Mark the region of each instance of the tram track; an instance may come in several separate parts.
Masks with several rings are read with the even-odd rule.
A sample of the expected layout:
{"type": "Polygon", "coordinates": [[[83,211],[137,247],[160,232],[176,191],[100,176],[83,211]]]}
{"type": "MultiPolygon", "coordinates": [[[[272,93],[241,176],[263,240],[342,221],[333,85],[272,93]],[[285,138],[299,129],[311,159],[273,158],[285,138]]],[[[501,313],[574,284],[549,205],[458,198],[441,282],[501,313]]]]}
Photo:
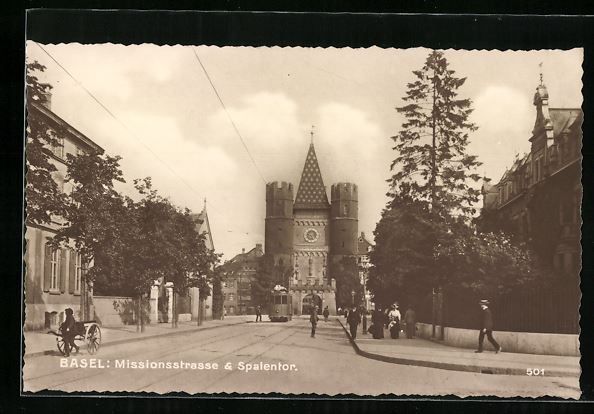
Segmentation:
{"type": "MultiPolygon", "coordinates": [[[[199,342],[194,342],[190,345],[183,347],[184,348],[177,347],[175,351],[168,351],[164,353],[160,353],[159,350],[150,352],[148,356],[144,357],[146,359],[158,359],[175,353],[184,352],[193,348],[207,345],[218,342],[223,339],[231,339],[242,335],[244,333],[240,333],[230,336],[227,333],[217,335],[206,338],[199,342]],[[152,352],[158,352],[155,354],[152,352]]],[[[47,377],[71,373],[72,372],[79,372],[81,368],[68,368],[57,372],[53,372],[33,377],[24,378],[25,381],[33,381],[47,377]]],[[[124,354],[116,359],[125,359],[134,356],[135,352],[134,351],[124,354]]],[[[152,339],[159,340],[165,340],[165,338],[147,338],[147,342],[152,339]]],[[[182,336],[181,335],[175,338],[177,340],[181,340],[182,336]]],[[[62,385],[71,381],[66,381],[68,382],[56,384],[57,385],[62,385]]],[[[189,336],[198,332],[195,332],[189,333],[189,336]]],[[[98,356],[91,356],[94,358],[101,358],[98,356]]],[[[83,378],[92,378],[94,375],[83,378]]],[[[126,344],[122,344],[121,346],[126,344]]]]}
{"type": "MultiPolygon", "coordinates": [[[[286,327],[282,327],[281,330],[277,331],[244,345],[234,349],[222,355],[217,356],[203,362],[207,363],[211,363],[226,358],[237,353],[237,352],[259,343],[276,335],[284,332],[292,328],[292,326],[288,326],[286,327]]],[[[151,386],[159,383],[164,380],[168,380],[188,372],[184,370],[180,370],[179,372],[172,373],[171,375],[164,377],[166,378],[161,377],[156,381],[149,384],[146,384],[132,391],[142,391],[147,388],[151,386]]],[[[298,332],[294,332],[286,338],[282,339],[285,340],[298,332]]]]}
{"type": "MultiPolygon", "coordinates": [[[[203,339],[198,342],[193,341],[191,344],[183,347],[176,346],[174,350],[169,350],[165,352],[152,351],[147,355],[142,353],[138,354],[133,351],[113,359],[128,359],[132,357],[137,360],[159,360],[172,355],[180,356],[189,351],[225,341],[231,341],[236,338],[245,336],[247,326],[242,326],[242,331],[230,336],[228,332],[203,339]]],[[[50,386],[43,389],[55,389],[62,386],[81,381],[85,381],[105,374],[104,370],[100,369],[90,375],[76,376],[76,378],[70,378],[60,382],[54,383],[50,386]]],[[[68,375],[72,373],[85,372],[79,368],[68,368],[68,369],[33,377],[23,379],[29,383],[45,378],[58,375],[68,375]]],[[[218,355],[215,357],[203,362],[213,362],[219,359],[227,357],[239,351],[262,341],[262,337],[250,343],[234,349],[222,355],[218,355]]],[[[280,331],[276,331],[264,338],[266,339],[285,331],[292,327],[283,327],[280,331]]],[[[158,382],[174,377],[181,374],[186,371],[182,370],[170,376],[160,378],[158,382]]],[[[139,388],[141,389],[153,385],[152,383],[139,388]]],[[[175,339],[182,339],[181,335],[175,339]]],[[[202,350],[206,352],[213,352],[209,350],[202,350]]]]}

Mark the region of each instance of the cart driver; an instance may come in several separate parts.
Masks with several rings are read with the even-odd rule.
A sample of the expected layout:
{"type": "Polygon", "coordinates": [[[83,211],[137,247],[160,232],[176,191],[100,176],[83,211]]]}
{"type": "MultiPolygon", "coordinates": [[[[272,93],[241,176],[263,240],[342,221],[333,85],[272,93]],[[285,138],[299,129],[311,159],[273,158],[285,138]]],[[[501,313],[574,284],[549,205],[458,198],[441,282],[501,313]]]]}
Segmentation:
{"type": "Polygon", "coordinates": [[[73,315],[73,311],[70,307],[65,310],[66,316],[66,320],[62,323],[61,328],[62,336],[64,340],[64,351],[66,356],[68,357],[72,348],[76,349],[77,354],[79,352],[79,348],[74,342],[76,334],[76,322],[73,315]]]}

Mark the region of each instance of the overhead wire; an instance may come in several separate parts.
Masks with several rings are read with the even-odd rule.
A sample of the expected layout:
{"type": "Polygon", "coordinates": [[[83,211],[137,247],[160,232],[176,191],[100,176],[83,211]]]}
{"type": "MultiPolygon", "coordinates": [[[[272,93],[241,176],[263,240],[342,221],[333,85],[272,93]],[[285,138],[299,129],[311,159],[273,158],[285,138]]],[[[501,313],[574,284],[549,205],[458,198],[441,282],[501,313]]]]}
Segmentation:
{"type": "Polygon", "coordinates": [[[197,61],[202,69],[216,96],[223,109],[233,128],[235,132],[242,144],[256,170],[262,180],[266,185],[266,181],[250,151],[243,137],[232,118],[227,109],[219,93],[201,60],[196,51],[194,47],[191,48],[197,61]]]}
{"type": "MultiPolygon", "coordinates": [[[[201,194],[195,189],[182,177],[160,157],[145,143],[122,121],[104,104],[71,73],[50,53],[41,45],[36,42],[34,42],[46,55],[70,77],[75,83],[78,86],[94,101],[112,118],[118,123],[137,141],[176,177],[195,194],[202,197],[205,194],[201,194]]],[[[216,214],[222,217],[226,217],[220,212],[216,210],[220,209],[210,201],[208,201],[208,205],[215,207],[215,209],[210,209],[216,214]]],[[[245,234],[249,234],[246,231],[245,234]]]]}

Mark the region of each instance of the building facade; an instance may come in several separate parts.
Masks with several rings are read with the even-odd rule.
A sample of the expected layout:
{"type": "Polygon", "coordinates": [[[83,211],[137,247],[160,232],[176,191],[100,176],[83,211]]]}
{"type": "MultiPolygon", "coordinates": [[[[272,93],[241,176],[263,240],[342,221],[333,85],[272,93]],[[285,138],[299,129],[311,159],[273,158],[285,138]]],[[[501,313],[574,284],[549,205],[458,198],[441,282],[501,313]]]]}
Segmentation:
{"type": "MultiPolygon", "coordinates": [[[[52,248],[49,243],[61,224],[61,218],[55,217],[50,224],[39,225],[27,221],[25,237],[25,274],[24,278],[25,296],[25,329],[56,329],[65,318],[64,312],[66,308],[72,308],[77,319],[83,319],[85,314],[92,316],[94,313],[92,303],[92,287],[83,282],[86,266],[81,259],[81,255],[75,250],[73,242],[69,247],[52,248]]],[[[27,107],[29,120],[35,117],[37,122],[47,125],[48,130],[61,133],[57,136],[58,145],[49,148],[50,162],[57,168],[51,175],[63,192],[67,193],[71,191],[70,183],[65,182],[68,154],[77,155],[83,152],[97,151],[103,152],[102,148],[51,111],[49,98],[46,103],[42,104],[36,101],[29,101],[27,107]]]]}
{"type": "Polygon", "coordinates": [[[273,257],[275,265],[292,267],[292,275],[287,282],[289,291],[292,295],[293,311],[296,315],[308,313],[312,306],[317,305],[320,312],[327,306],[332,314],[336,313],[336,275],[330,274],[331,264],[339,262],[345,256],[356,257],[358,253],[358,189],[355,183],[338,183],[331,186],[331,197],[329,203],[313,142],[308,151],[296,195],[292,184],[285,182],[274,182],[266,184],[265,253],[273,257]]]}
{"type": "Polygon", "coordinates": [[[545,85],[540,84],[535,94],[536,120],[530,141],[531,151],[523,157],[517,157],[510,169],[506,171],[500,181],[493,185],[487,183],[483,185],[483,211],[480,219],[482,227],[487,230],[501,229],[531,243],[539,254],[553,265],[557,271],[565,273],[574,273],[579,270],[581,254],[580,238],[582,185],[581,180],[582,111],[578,108],[549,108],[549,96],[545,85]]]}
{"type": "MultiPolygon", "coordinates": [[[[581,157],[583,113],[580,108],[550,108],[547,87],[541,83],[536,90],[533,103],[536,109],[536,121],[530,138],[531,148],[529,153],[515,159],[510,169],[506,171],[498,183],[492,185],[486,182],[483,186],[483,207],[478,223],[483,231],[495,231],[502,230],[530,246],[558,278],[550,293],[549,306],[555,308],[555,314],[559,315],[555,329],[565,332],[578,332],[579,274],[581,266],[581,248],[580,241],[582,188],[581,181],[581,157]]],[[[552,329],[548,326],[543,329],[552,329]]]]}
{"type": "Polygon", "coordinates": [[[225,274],[223,282],[223,286],[224,310],[227,315],[244,314],[251,314],[255,313],[255,306],[252,301],[252,282],[253,282],[259,267],[259,261],[263,254],[262,244],[256,244],[256,246],[247,252],[242,248],[242,253],[235,256],[225,264],[225,274]]]}
{"type": "MultiPolygon", "coordinates": [[[[190,288],[189,291],[190,302],[191,318],[194,320],[198,319],[200,313],[203,319],[208,320],[213,318],[213,293],[212,285],[210,285],[211,294],[202,302],[199,301],[199,288],[190,288]]],[[[204,201],[204,207],[200,213],[192,216],[196,225],[196,229],[199,234],[204,235],[204,242],[207,249],[211,251],[215,250],[213,237],[206,206],[206,198],[204,201]]]]}

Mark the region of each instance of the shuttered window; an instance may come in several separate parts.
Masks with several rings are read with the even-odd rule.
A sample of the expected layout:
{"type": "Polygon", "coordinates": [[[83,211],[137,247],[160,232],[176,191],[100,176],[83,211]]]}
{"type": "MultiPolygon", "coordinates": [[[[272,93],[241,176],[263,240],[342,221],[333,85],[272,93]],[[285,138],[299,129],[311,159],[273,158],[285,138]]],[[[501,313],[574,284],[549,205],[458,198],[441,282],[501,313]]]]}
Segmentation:
{"type": "Polygon", "coordinates": [[[78,251],[75,255],[75,268],[74,289],[74,293],[76,294],[80,294],[81,286],[81,282],[83,269],[82,262],[82,256],[78,251]]]}
{"type": "Polygon", "coordinates": [[[50,279],[49,290],[52,291],[59,291],[60,285],[60,271],[61,257],[59,249],[53,249],[50,247],[51,251],[50,256],[50,274],[49,281],[50,279]]]}

